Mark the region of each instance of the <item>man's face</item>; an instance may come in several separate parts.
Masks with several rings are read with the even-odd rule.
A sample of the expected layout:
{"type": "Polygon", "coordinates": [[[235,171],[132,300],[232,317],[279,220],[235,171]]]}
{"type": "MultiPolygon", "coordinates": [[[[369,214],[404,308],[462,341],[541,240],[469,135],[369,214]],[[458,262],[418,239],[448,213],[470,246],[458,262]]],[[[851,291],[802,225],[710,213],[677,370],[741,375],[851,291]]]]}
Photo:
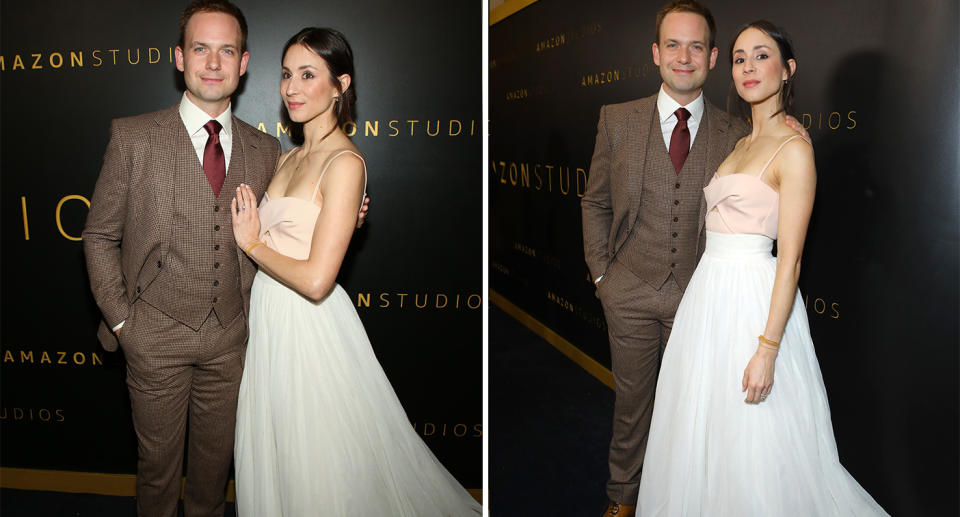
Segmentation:
{"type": "Polygon", "coordinates": [[[694,100],[699,96],[709,70],[714,68],[718,52],[717,48],[709,48],[709,28],[705,19],[698,14],[687,12],[671,12],[664,17],[660,29],[660,41],[652,45],[653,58],[660,71],[666,93],[679,103],[685,105],[694,100]]]}
{"type": "Polygon", "coordinates": [[[175,51],[177,68],[184,73],[188,98],[207,113],[214,117],[223,112],[229,103],[230,97],[237,88],[240,76],[245,73],[249,56],[249,52],[241,52],[241,33],[239,24],[233,16],[219,12],[198,12],[189,19],[184,32],[184,49],[178,46],[175,51]]]}

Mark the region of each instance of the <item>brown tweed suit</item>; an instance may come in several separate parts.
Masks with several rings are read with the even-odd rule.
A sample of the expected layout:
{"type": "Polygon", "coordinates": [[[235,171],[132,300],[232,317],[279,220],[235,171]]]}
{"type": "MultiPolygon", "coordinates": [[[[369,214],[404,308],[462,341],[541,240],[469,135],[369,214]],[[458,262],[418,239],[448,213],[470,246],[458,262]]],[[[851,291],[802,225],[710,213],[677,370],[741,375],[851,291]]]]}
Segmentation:
{"type": "Polygon", "coordinates": [[[127,381],[139,447],[137,490],[139,516],[176,516],[187,416],[190,421],[187,482],[184,495],[186,516],[223,515],[224,490],[232,454],[236,403],[247,331],[246,322],[250,288],[257,268],[234,244],[229,207],[236,184],[247,183],[260,197],[271,179],[280,150],[278,141],[233,117],[232,122],[232,151],[227,178],[219,197],[214,197],[176,106],[140,116],[113,120],[111,136],[82,236],[92,290],[103,316],[97,335],[106,350],[115,351],[119,343],[111,328],[124,321],[118,340],[127,361],[127,381]]]}
{"type": "Polygon", "coordinates": [[[614,502],[635,505],[652,410],[660,359],[683,291],[702,252],[705,236],[703,229],[706,205],[701,191],[740,137],[747,133],[746,125],[705,102],[704,114],[689,155],[679,175],[673,169],[661,134],[655,96],[601,108],[597,137],[585,194],[581,202],[585,258],[593,279],[603,276],[596,289],[607,321],[616,394],[613,432],[609,456],[610,478],[607,484],[608,497],[614,502]]]}

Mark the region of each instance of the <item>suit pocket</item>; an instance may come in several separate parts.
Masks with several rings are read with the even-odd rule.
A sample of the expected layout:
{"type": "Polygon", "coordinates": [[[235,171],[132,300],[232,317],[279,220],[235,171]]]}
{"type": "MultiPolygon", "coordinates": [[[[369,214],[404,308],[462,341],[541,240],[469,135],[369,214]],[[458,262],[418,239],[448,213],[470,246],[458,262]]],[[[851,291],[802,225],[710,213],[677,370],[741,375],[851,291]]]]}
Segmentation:
{"type": "Polygon", "coordinates": [[[116,333],[120,347],[124,350],[125,354],[129,354],[131,349],[131,345],[134,341],[134,326],[137,312],[139,312],[138,308],[143,302],[138,299],[129,307],[127,318],[124,320],[123,325],[116,333]]]}

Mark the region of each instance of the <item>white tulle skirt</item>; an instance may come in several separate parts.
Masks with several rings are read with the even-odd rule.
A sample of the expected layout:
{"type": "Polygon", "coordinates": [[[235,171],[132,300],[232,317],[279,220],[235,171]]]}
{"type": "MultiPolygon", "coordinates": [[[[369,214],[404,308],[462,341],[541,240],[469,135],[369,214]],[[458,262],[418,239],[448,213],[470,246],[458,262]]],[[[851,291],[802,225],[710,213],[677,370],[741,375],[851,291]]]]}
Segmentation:
{"type": "Polygon", "coordinates": [[[806,313],[798,291],[782,339],[771,393],[762,404],[747,404],[740,386],[744,372],[767,322],[776,266],[771,239],[764,236],[707,232],[706,250],[682,298],[661,364],[649,437],[643,466],[637,516],[666,516],[791,517],[888,515],[839,463],[826,393],[812,342],[806,313]]]}
{"type": "Polygon", "coordinates": [[[242,517],[359,516],[450,516],[479,515],[481,506],[455,480],[416,434],[375,356],[359,317],[346,292],[338,285],[322,302],[312,303],[261,271],[255,278],[251,292],[250,335],[239,396],[235,451],[237,510],[242,517]]]}

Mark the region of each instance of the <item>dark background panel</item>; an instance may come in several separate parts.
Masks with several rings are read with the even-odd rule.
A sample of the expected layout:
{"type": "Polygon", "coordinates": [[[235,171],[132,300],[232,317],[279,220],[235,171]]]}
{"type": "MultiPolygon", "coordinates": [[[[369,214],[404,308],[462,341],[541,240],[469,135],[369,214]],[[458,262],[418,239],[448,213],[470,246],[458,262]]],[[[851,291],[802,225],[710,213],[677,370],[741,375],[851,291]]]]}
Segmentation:
{"type": "MultiPolygon", "coordinates": [[[[793,37],[798,58],[796,115],[814,140],[818,173],[817,199],[805,247],[800,285],[831,404],[836,436],[843,464],[892,515],[957,514],[958,452],[958,248],[958,73],[957,2],[943,0],[911,4],[893,1],[834,2],[712,2],[720,57],[705,86],[706,99],[725,108],[730,84],[729,44],[737,26],[762,17],[784,26],[793,37]]],[[[490,43],[490,255],[492,288],[606,366],[610,360],[603,315],[583,259],[577,178],[589,171],[600,106],[655,95],[661,82],[650,53],[659,1],[612,1],[590,6],[570,0],[535,3],[492,27],[490,43]]]]}
{"type": "MultiPolygon", "coordinates": [[[[473,6],[433,0],[399,4],[370,0],[344,3],[241,1],[249,26],[250,64],[234,102],[234,114],[279,139],[286,150],[294,144],[280,132],[279,70],[282,44],[304,26],[332,26],[349,38],[356,57],[357,125],[354,141],[367,158],[372,206],[368,223],[355,236],[339,281],[355,301],[377,354],[413,424],[445,465],[469,488],[481,487],[482,409],[481,256],[481,188],[476,174],[481,158],[481,28],[473,6]]],[[[66,195],[90,198],[106,146],[110,119],[162,109],[180,101],[183,83],[171,60],[179,16],[186,2],[109,1],[87,2],[3,2],[0,77],[2,176],[0,180],[0,349],[3,356],[0,462],[3,466],[125,473],[135,472],[136,449],[123,377],[123,356],[102,352],[94,335],[99,316],[88,287],[80,242],[63,236],[79,237],[87,206],[78,198],[62,201],[58,228],[57,207],[66,195]],[[23,197],[30,240],[24,232],[23,197]]]]}

